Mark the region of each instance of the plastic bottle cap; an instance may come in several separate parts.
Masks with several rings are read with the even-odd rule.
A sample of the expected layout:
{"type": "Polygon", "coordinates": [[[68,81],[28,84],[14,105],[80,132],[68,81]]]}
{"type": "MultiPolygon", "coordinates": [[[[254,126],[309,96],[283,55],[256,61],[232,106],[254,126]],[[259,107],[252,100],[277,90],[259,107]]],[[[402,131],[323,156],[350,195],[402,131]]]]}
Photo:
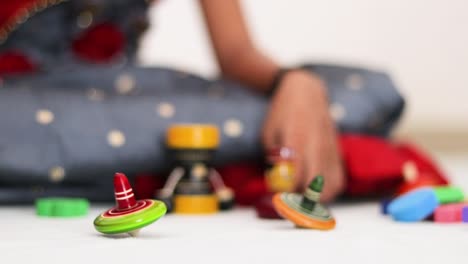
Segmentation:
{"type": "Polygon", "coordinates": [[[85,216],[88,214],[89,206],[89,200],[82,198],[41,198],[36,200],[35,204],[36,208],[36,212],[38,216],[51,217],[74,217],[85,216]]]}
{"type": "Polygon", "coordinates": [[[391,216],[397,221],[410,222],[414,222],[423,220],[432,214],[439,204],[435,191],[431,188],[423,188],[408,193],[397,198],[390,203],[388,207],[388,211],[391,216]]]}
{"type": "Polygon", "coordinates": [[[166,142],[168,147],[178,149],[214,149],[219,146],[220,138],[219,132],[217,126],[209,124],[176,124],[169,127],[167,131],[166,138],[166,142]]]}
{"type": "Polygon", "coordinates": [[[442,205],[437,208],[434,213],[434,221],[436,222],[443,223],[447,223],[462,222],[462,211],[464,207],[468,206],[468,203],[459,203],[455,204],[452,204],[442,205]]]}
{"type": "Polygon", "coordinates": [[[459,187],[448,186],[444,186],[442,187],[435,187],[434,190],[438,200],[440,204],[454,203],[461,202],[464,200],[464,195],[462,189],[458,188],[459,187]]]}

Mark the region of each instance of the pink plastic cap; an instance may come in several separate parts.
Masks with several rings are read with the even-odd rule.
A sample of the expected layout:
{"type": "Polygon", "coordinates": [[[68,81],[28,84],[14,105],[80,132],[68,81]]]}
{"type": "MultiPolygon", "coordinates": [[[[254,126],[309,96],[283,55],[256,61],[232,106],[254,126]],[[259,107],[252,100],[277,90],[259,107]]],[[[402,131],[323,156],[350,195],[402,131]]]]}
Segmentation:
{"type": "Polygon", "coordinates": [[[468,206],[468,203],[459,203],[455,204],[452,204],[442,205],[437,208],[434,213],[434,220],[435,222],[444,223],[449,223],[462,222],[462,212],[463,208],[468,206]]]}

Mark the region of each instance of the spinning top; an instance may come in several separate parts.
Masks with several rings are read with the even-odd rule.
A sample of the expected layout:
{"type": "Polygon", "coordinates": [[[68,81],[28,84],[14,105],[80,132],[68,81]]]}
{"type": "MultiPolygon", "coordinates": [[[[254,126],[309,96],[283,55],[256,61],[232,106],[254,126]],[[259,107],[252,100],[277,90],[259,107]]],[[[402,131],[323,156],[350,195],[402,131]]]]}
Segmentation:
{"type": "Polygon", "coordinates": [[[126,176],[122,173],[116,173],[114,177],[114,186],[115,198],[117,206],[110,209],[98,216],[94,221],[94,225],[97,231],[107,234],[111,234],[128,233],[132,236],[136,236],[141,228],[153,223],[165,214],[167,209],[164,203],[160,201],[147,199],[143,200],[136,200],[132,189],[126,176]]]}
{"type": "Polygon", "coordinates": [[[333,229],[335,226],[335,220],[327,208],[323,205],[319,203],[320,194],[323,188],[324,180],[322,176],[316,176],[302,195],[293,193],[278,193],[273,198],[273,204],[278,213],[287,219],[291,221],[298,227],[325,230],[333,229]]]}

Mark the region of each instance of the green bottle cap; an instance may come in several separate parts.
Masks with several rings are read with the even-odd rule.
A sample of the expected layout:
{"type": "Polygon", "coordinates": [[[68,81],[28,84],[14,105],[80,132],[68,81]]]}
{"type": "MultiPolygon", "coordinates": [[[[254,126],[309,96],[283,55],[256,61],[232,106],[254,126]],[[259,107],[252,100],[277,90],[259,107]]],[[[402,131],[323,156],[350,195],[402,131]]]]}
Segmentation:
{"type": "Polygon", "coordinates": [[[440,187],[434,187],[434,191],[438,200],[440,204],[454,203],[461,202],[464,200],[464,195],[462,189],[458,187],[448,186],[444,186],[440,187]]]}
{"type": "Polygon", "coordinates": [[[87,216],[89,208],[89,203],[87,199],[79,198],[41,198],[36,200],[35,204],[36,208],[36,213],[38,216],[51,217],[72,217],[87,216]]]}

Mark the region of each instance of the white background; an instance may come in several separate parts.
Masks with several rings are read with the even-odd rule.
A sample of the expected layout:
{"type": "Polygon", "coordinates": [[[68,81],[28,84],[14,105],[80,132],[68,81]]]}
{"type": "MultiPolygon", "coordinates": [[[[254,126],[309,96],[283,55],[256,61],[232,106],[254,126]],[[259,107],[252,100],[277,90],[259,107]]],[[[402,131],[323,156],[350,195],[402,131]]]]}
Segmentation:
{"type": "MultiPolygon", "coordinates": [[[[440,130],[445,131],[468,131],[468,0],[354,0],[350,1],[336,0],[243,0],[243,5],[252,34],[258,45],[281,63],[292,65],[307,61],[322,61],[344,63],[353,63],[387,70],[407,97],[409,104],[402,127],[402,131],[440,130]]],[[[217,70],[196,1],[190,0],[162,0],[151,12],[153,26],[144,39],[141,54],[142,63],[174,66],[207,76],[215,76],[217,70]]]]}

